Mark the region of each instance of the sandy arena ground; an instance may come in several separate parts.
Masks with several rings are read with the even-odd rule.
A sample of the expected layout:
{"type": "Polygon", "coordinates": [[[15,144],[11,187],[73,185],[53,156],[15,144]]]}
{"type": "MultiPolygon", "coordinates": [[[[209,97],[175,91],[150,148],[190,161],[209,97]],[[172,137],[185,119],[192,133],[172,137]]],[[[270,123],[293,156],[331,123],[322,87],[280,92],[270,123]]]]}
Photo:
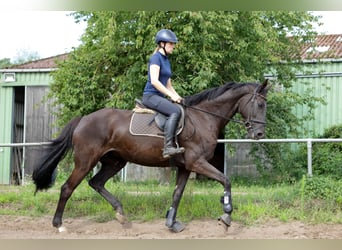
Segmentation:
{"type": "Polygon", "coordinates": [[[263,224],[252,226],[246,226],[232,221],[232,225],[227,231],[214,220],[196,220],[186,223],[186,229],[180,233],[174,233],[169,231],[164,224],[166,220],[159,220],[152,222],[143,222],[133,221],[130,227],[125,228],[117,220],[101,223],[96,222],[90,218],[65,218],[63,226],[68,230],[60,232],[51,225],[52,218],[48,216],[38,218],[10,216],[0,216],[0,239],[342,239],[342,224],[328,225],[329,224],[311,225],[296,221],[287,223],[276,221],[270,221],[263,224]]]}

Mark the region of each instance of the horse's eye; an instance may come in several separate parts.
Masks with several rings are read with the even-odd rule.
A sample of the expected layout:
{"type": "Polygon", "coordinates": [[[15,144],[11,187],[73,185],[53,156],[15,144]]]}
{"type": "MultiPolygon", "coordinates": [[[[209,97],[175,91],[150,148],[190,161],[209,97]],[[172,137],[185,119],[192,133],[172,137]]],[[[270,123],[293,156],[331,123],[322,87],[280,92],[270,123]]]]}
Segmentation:
{"type": "Polygon", "coordinates": [[[258,103],[258,107],[261,108],[265,107],[264,106],[264,103],[258,103]]]}

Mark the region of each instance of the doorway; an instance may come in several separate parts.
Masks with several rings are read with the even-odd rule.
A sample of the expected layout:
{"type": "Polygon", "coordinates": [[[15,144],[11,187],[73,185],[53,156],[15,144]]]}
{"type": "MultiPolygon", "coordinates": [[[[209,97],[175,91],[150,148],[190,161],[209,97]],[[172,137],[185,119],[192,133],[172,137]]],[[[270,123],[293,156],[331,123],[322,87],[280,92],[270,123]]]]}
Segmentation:
{"type": "MultiPolygon", "coordinates": [[[[12,143],[23,143],[24,135],[24,127],[25,93],[25,86],[14,87],[14,91],[13,120],[13,132],[12,143]]],[[[22,173],[23,149],[23,147],[12,147],[11,170],[11,183],[15,185],[20,185],[23,178],[22,173]]]]}

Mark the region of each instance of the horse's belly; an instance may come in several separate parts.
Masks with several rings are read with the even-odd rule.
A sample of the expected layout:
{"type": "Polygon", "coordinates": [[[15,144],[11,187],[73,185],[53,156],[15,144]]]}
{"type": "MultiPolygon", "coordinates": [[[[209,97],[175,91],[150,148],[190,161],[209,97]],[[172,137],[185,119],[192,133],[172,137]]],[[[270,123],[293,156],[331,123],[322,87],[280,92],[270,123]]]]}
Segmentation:
{"type": "Polygon", "coordinates": [[[124,158],[127,161],[138,164],[148,166],[168,166],[170,162],[162,157],[163,147],[163,140],[158,139],[154,140],[148,138],[144,138],[146,139],[138,142],[132,143],[130,145],[126,144],[125,147],[122,147],[119,153],[123,159],[124,158]]]}

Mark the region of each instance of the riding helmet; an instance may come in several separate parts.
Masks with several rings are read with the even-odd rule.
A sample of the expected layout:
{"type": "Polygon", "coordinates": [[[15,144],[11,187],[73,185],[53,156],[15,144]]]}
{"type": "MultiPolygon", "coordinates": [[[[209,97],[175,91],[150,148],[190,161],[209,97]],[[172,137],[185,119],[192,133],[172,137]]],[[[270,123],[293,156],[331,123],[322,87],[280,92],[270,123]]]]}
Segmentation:
{"type": "Polygon", "coordinates": [[[168,29],[161,29],[157,34],[155,40],[156,44],[159,44],[161,42],[168,42],[177,43],[178,41],[178,40],[174,32],[168,29]]]}

